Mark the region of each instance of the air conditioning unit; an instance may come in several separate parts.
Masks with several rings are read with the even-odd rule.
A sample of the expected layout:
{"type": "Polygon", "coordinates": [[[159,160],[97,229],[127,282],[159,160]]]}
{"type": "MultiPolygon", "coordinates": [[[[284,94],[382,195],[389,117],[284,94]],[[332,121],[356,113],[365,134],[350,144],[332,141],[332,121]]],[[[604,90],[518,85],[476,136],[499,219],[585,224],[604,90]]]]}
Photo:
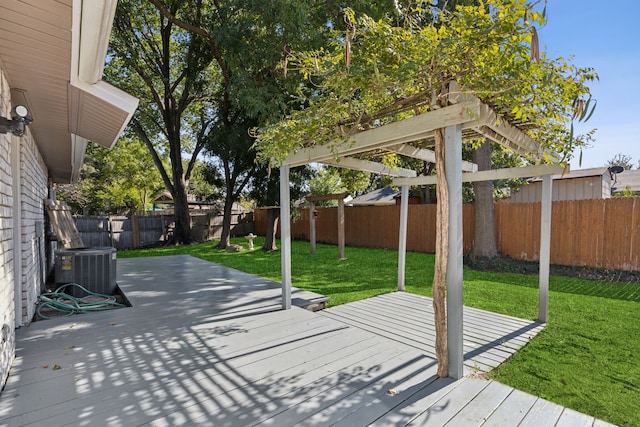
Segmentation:
{"type": "MultiPolygon", "coordinates": [[[[116,290],[116,249],[112,247],[93,247],[89,248],[81,248],[61,249],[55,250],[55,281],[58,285],[69,283],[77,283],[92,292],[109,295],[113,295],[116,290]]],[[[82,293],[82,291],[74,287],[69,287],[64,291],[78,297],[86,296],[77,294],[82,293]]]]}

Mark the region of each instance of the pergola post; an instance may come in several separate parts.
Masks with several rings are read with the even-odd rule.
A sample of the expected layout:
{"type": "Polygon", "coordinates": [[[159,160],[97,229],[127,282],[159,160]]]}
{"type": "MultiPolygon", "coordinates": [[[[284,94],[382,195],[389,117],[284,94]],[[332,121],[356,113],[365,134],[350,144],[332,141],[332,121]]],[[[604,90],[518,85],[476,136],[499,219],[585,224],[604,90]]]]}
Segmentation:
{"type": "Polygon", "coordinates": [[[292,285],[291,274],[291,231],[290,208],[290,181],[289,177],[290,165],[282,165],[280,168],[280,213],[281,235],[281,264],[282,286],[282,308],[286,310],[291,308],[291,289],[292,285]]]}
{"type": "Polygon", "coordinates": [[[463,225],[462,216],[463,212],[462,193],[462,125],[453,125],[445,128],[445,172],[449,196],[448,261],[446,275],[447,297],[447,336],[449,376],[456,379],[462,378],[464,374],[463,364],[464,360],[463,341],[463,296],[462,292],[463,272],[463,225]]]}
{"type": "Polygon", "coordinates": [[[319,201],[334,200],[338,200],[337,217],[339,260],[345,260],[345,210],[344,199],[349,194],[345,192],[346,193],[334,194],[330,194],[319,196],[311,196],[305,197],[310,204],[310,248],[311,256],[314,256],[316,252],[316,234],[315,207],[316,207],[315,203],[319,201]]]}
{"type": "Polygon", "coordinates": [[[549,281],[550,261],[550,247],[551,225],[552,189],[552,175],[544,175],[542,183],[541,210],[541,224],[539,266],[539,310],[538,321],[545,324],[548,320],[549,281]]]}
{"type": "Polygon", "coordinates": [[[315,257],[316,253],[316,217],[315,219],[316,211],[315,201],[310,201],[309,213],[310,235],[310,255],[315,257]]]}
{"type": "Polygon", "coordinates": [[[399,237],[398,258],[398,278],[397,291],[405,291],[406,252],[407,238],[408,199],[409,193],[409,186],[404,184],[401,188],[401,193],[399,237]]]}
{"type": "Polygon", "coordinates": [[[340,261],[345,259],[345,213],[344,198],[338,198],[338,209],[337,213],[338,217],[338,239],[339,257],[340,261]]]}

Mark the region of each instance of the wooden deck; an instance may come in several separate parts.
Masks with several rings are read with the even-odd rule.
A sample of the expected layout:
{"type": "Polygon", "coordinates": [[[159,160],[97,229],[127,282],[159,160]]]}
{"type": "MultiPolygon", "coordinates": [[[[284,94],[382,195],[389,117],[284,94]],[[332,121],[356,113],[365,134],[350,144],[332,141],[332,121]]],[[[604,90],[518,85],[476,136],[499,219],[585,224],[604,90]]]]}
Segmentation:
{"type": "MultiPolygon", "coordinates": [[[[431,298],[400,292],[394,292],[332,308],[319,312],[323,315],[418,349],[435,359],[435,328],[433,322],[433,307],[431,298]]],[[[465,374],[488,372],[511,357],[519,349],[542,330],[544,326],[538,323],[471,308],[464,306],[463,317],[464,321],[463,340],[463,347],[465,354],[465,374]]]]}
{"type": "MultiPolygon", "coordinates": [[[[428,301],[401,294],[392,294],[316,313],[296,307],[286,311],[279,310],[280,290],[276,283],[187,256],[118,260],[118,283],[134,306],[112,311],[37,322],[17,332],[17,356],[6,387],[0,396],[0,426],[136,426],[141,425],[164,426],[194,425],[217,426],[364,426],[439,425],[534,426],[603,426],[607,424],[492,381],[469,377],[457,381],[435,378],[436,367],[426,336],[414,331],[423,316],[425,329],[430,319],[421,313],[428,301]],[[403,323],[391,330],[367,323],[362,309],[376,301],[377,310],[371,321],[380,322],[387,314],[403,323]],[[393,304],[401,304],[402,317],[394,313],[393,304]],[[359,314],[347,321],[348,311],[359,314]]],[[[490,333],[485,344],[465,332],[467,358],[491,366],[494,362],[491,351],[513,352],[519,340],[526,340],[537,327],[525,324],[490,333]]],[[[488,315],[483,333],[495,325],[493,315],[472,309],[467,315],[470,324],[474,315],[479,326],[488,315]]],[[[300,305],[323,297],[296,290],[294,296],[300,305]]]]}

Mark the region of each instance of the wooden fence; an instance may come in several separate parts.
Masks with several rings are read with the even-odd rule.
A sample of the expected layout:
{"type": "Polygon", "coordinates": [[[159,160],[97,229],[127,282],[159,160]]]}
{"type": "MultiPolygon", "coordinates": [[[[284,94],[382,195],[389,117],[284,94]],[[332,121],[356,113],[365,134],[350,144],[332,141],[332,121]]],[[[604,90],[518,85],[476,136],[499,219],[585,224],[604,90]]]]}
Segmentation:
{"type": "MultiPolygon", "coordinates": [[[[117,249],[127,249],[138,247],[152,246],[166,241],[173,228],[173,214],[160,214],[156,213],[152,215],[127,217],[123,216],[95,217],[86,216],[74,218],[78,230],[86,247],[111,246],[117,249]]],[[[216,213],[191,212],[193,240],[204,241],[220,238],[222,230],[223,216],[216,213]]],[[[243,236],[253,231],[253,212],[232,212],[231,231],[231,236],[243,236]]]]}
{"type": "MultiPolygon", "coordinates": [[[[635,271],[640,270],[640,198],[553,202],[552,210],[551,264],[635,271]]],[[[540,227],[540,203],[525,203],[521,204],[497,203],[495,213],[497,245],[500,253],[513,258],[533,261],[539,259],[540,227]]],[[[345,232],[347,245],[356,246],[398,249],[400,206],[395,206],[345,207],[345,232]]],[[[436,205],[409,205],[408,218],[407,251],[435,253],[435,241],[436,205]]],[[[318,242],[337,244],[337,208],[318,208],[316,226],[318,242]]],[[[463,241],[465,254],[473,248],[474,223],[474,205],[465,205],[463,219],[463,241]]],[[[299,220],[292,224],[292,235],[294,239],[309,240],[309,226],[308,209],[303,209],[299,220]]],[[[254,234],[266,234],[266,210],[256,209],[254,213],[254,234]]]]}

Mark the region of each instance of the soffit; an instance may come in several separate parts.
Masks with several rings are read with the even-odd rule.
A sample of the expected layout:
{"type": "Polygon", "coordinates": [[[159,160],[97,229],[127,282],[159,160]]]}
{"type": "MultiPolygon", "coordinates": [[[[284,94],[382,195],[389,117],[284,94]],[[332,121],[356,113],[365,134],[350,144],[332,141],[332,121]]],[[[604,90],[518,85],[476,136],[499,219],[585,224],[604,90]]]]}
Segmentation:
{"type": "MultiPolygon", "coordinates": [[[[80,23],[74,21],[74,9],[90,8],[100,13],[85,14],[97,22],[85,23],[91,26],[104,26],[105,20],[111,19],[105,11],[113,4],[108,1],[95,0],[91,2],[76,0],[0,0],[0,66],[10,85],[12,97],[12,105],[25,104],[34,120],[28,128],[32,134],[49,170],[50,178],[55,182],[70,182],[78,173],[79,148],[74,146],[77,136],[109,147],[113,145],[135,110],[138,100],[103,82],[84,82],[78,79],[78,68],[82,61],[79,57],[80,49],[74,47],[73,30],[79,33],[80,23]]],[[[101,40],[89,40],[85,37],[84,51],[91,50],[101,51],[100,44],[108,43],[108,38],[101,40]]],[[[95,63],[95,58],[90,58],[95,65],[89,64],[99,71],[95,74],[100,78],[104,62],[95,63]]],[[[81,19],[83,13],[76,9],[75,20],[81,19]]]]}

